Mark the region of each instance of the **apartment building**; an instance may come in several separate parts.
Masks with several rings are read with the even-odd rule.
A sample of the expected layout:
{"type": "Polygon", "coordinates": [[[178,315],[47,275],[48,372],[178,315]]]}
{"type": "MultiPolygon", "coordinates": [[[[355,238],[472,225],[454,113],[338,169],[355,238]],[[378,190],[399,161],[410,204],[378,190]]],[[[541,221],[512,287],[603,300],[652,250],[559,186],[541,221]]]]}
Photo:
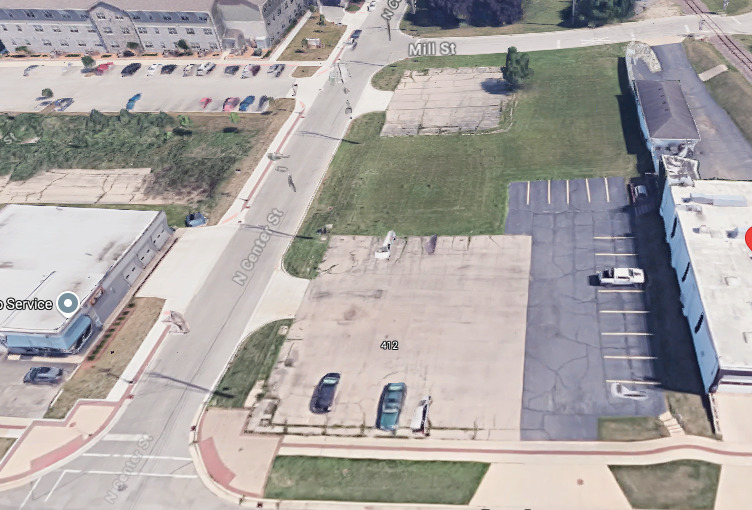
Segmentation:
{"type": "Polygon", "coordinates": [[[279,40],[290,25],[294,24],[306,7],[308,0],[110,0],[106,1],[86,0],[0,0],[0,39],[10,51],[23,45],[33,52],[105,52],[116,53],[127,49],[129,43],[138,44],[145,52],[175,49],[179,40],[184,40],[194,50],[240,49],[248,46],[269,47],[279,40]]]}

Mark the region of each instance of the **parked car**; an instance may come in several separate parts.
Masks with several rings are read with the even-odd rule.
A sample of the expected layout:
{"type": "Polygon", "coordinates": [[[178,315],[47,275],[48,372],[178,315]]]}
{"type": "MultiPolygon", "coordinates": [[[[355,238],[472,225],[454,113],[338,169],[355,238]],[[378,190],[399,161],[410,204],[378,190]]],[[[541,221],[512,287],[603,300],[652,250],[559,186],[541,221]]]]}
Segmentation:
{"type": "Polygon", "coordinates": [[[338,373],[328,373],[321,379],[316,388],[313,395],[310,408],[313,413],[326,413],[331,411],[333,405],[337,387],[342,376],[338,373]]]}
{"type": "Polygon", "coordinates": [[[224,71],[225,74],[230,75],[236,75],[240,68],[240,66],[236,65],[230,65],[232,66],[227,66],[224,71]]]}
{"type": "Polygon", "coordinates": [[[376,3],[377,2],[373,1],[367,6],[367,11],[371,11],[375,9],[376,7],[376,3]]]}
{"type": "Polygon", "coordinates": [[[131,110],[133,109],[137,101],[140,100],[141,96],[142,96],[140,92],[130,98],[127,103],[126,106],[126,110],[130,111],[131,110]]]}
{"type": "Polygon", "coordinates": [[[237,107],[240,101],[240,97],[229,97],[224,101],[223,106],[223,111],[227,112],[231,111],[236,107],[237,107]]]}
{"type": "Polygon", "coordinates": [[[270,66],[267,71],[267,74],[271,74],[275,73],[277,68],[279,64],[274,64],[270,66]]]}
{"type": "Polygon", "coordinates": [[[202,109],[206,109],[206,108],[212,101],[212,99],[207,97],[203,97],[199,102],[202,106],[202,109]]]}
{"type": "Polygon", "coordinates": [[[255,96],[251,95],[249,96],[248,96],[240,103],[239,107],[239,111],[244,112],[248,110],[249,108],[253,103],[255,99],[255,96]]]}
{"type": "Polygon", "coordinates": [[[81,74],[82,74],[86,77],[96,75],[96,68],[84,68],[82,69],[81,70],[81,74]]]}
{"type": "Polygon", "coordinates": [[[125,77],[126,76],[131,76],[137,72],[141,67],[141,63],[134,63],[127,65],[121,72],[121,76],[125,77]]]}
{"type": "Polygon", "coordinates": [[[259,100],[257,109],[258,111],[262,111],[264,109],[265,105],[268,101],[268,96],[264,95],[263,94],[259,100]]]}
{"type": "Polygon", "coordinates": [[[597,274],[600,286],[612,287],[610,286],[624,286],[641,285],[645,283],[645,274],[643,270],[638,268],[614,267],[596,273],[597,274]]]}
{"type": "Polygon", "coordinates": [[[65,111],[69,106],[71,106],[74,101],[72,98],[60,98],[54,102],[55,110],[59,112],[65,111]]]}
{"type": "Polygon", "coordinates": [[[202,226],[206,224],[208,220],[208,218],[200,212],[191,213],[186,216],[185,223],[186,227],[197,227],[202,226]]]}
{"type": "Polygon", "coordinates": [[[206,62],[206,63],[199,65],[199,66],[196,71],[196,76],[202,76],[210,74],[213,71],[216,66],[217,65],[211,62],[206,62]]]}
{"type": "Polygon", "coordinates": [[[95,75],[100,76],[113,67],[114,67],[114,62],[109,62],[102,64],[98,65],[95,69],[95,75]]]}
{"type": "Polygon", "coordinates": [[[153,63],[155,64],[151,64],[147,70],[146,76],[152,76],[158,72],[162,66],[162,64],[158,63],[153,63]]]}
{"type": "Polygon", "coordinates": [[[260,69],[260,65],[252,64],[248,64],[243,67],[243,70],[240,77],[243,79],[248,78],[252,76],[256,76],[260,69]]]}
{"type": "Polygon", "coordinates": [[[187,64],[183,69],[183,75],[184,77],[189,76],[194,73],[196,65],[192,64],[187,64]]]}
{"type": "Polygon", "coordinates": [[[378,408],[376,427],[381,430],[388,431],[396,431],[398,427],[399,418],[404,402],[406,394],[406,387],[405,383],[389,383],[383,388],[378,408]]]}
{"type": "Polygon", "coordinates": [[[277,68],[275,71],[274,75],[275,77],[279,77],[284,71],[286,66],[285,64],[277,64],[277,68]]]}
{"type": "Polygon", "coordinates": [[[173,64],[169,64],[162,67],[161,72],[161,74],[171,74],[176,70],[177,66],[173,64]]]}
{"type": "Polygon", "coordinates": [[[34,69],[39,67],[39,65],[29,65],[23,72],[23,76],[29,76],[29,73],[34,69]]]}
{"type": "Polygon", "coordinates": [[[362,30],[360,29],[356,29],[358,30],[354,30],[351,36],[351,39],[355,40],[359,39],[362,33],[362,30]]]}
{"type": "Polygon", "coordinates": [[[52,367],[32,367],[25,375],[23,379],[23,383],[34,384],[44,383],[53,384],[58,382],[62,379],[63,373],[63,369],[52,367]]]}
{"type": "Polygon", "coordinates": [[[414,433],[421,433],[428,434],[428,414],[430,405],[432,401],[431,396],[427,396],[421,400],[414,411],[411,423],[411,431],[414,433]]]}

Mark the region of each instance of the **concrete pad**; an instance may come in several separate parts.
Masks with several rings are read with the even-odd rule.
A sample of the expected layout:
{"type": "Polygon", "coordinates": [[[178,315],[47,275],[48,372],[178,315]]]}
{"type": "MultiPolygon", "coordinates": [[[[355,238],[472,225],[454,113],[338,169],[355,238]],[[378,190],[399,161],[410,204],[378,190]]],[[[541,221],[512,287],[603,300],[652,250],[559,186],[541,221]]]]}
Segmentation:
{"type": "Polygon", "coordinates": [[[580,510],[628,510],[632,508],[606,465],[550,465],[492,464],[469,505],[477,507],[503,506],[507,508],[548,508],[580,510]]]}
{"type": "Polygon", "coordinates": [[[703,72],[698,75],[701,81],[705,82],[718,75],[728,70],[727,66],[723,64],[720,64],[716,66],[703,72]]]}
{"type": "Polygon", "coordinates": [[[245,328],[243,335],[245,337],[269,322],[287,318],[294,318],[297,310],[303,301],[310,280],[294,277],[278,268],[273,273],[264,295],[245,328]]]}
{"type": "Polygon", "coordinates": [[[175,233],[179,236],[174,245],[137,293],[137,297],[158,297],[166,299],[165,309],[184,313],[188,305],[196,294],[234,234],[237,230],[237,225],[231,225],[185,229],[180,229],[175,233]]]}
{"type": "Polygon", "coordinates": [[[752,442],[752,430],[749,425],[752,420],[752,395],[748,394],[742,394],[718,392],[714,395],[717,406],[718,418],[723,441],[730,442],[741,442],[748,443],[752,442]]]}
{"type": "Polygon", "coordinates": [[[270,381],[271,391],[282,398],[272,423],[293,425],[336,425],[348,427],[374,426],[381,389],[388,382],[406,382],[408,390],[401,424],[406,426],[418,401],[429,393],[433,398],[430,421],[433,428],[474,430],[478,439],[496,438],[519,439],[519,433],[530,250],[529,236],[439,237],[434,255],[427,255],[422,246],[429,238],[398,239],[393,245],[391,260],[375,260],[374,253],[383,241],[379,238],[335,236],[331,241],[318,278],[310,285],[282,351],[282,358],[294,360],[291,368],[279,362],[270,381]],[[309,413],[310,394],[320,378],[329,371],[343,374],[333,412],[323,416],[309,413]],[[386,340],[398,342],[399,350],[384,350],[380,345],[386,340]]]}
{"type": "Polygon", "coordinates": [[[744,501],[748,501],[750,492],[749,483],[752,476],[752,466],[743,466],[723,465],[720,475],[718,489],[716,499],[714,506],[714,510],[736,510],[742,507],[746,507],[744,501]]]}
{"type": "Polygon", "coordinates": [[[199,429],[198,440],[204,466],[215,481],[227,488],[245,494],[260,497],[263,493],[265,484],[280,443],[280,437],[268,435],[262,436],[243,433],[248,414],[248,410],[208,408],[202,419],[199,429]]]}

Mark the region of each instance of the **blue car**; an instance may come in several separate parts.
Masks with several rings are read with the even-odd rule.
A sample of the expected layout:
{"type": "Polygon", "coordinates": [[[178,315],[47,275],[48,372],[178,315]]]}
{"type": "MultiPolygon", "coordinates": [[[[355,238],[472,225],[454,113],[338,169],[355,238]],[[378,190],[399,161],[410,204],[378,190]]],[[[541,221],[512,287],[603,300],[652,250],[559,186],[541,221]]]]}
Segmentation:
{"type": "Polygon", "coordinates": [[[200,211],[195,213],[191,213],[186,216],[185,223],[186,227],[197,227],[202,226],[206,224],[208,220],[200,211]]]}
{"type": "Polygon", "coordinates": [[[141,93],[138,93],[129,99],[126,105],[126,110],[130,111],[134,108],[135,104],[141,97],[141,93]]]}
{"type": "Polygon", "coordinates": [[[406,392],[406,384],[401,383],[389,383],[383,389],[379,404],[376,425],[378,429],[386,431],[396,431],[398,427],[399,417],[404,403],[406,392]]]}
{"type": "Polygon", "coordinates": [[[247,111],[249,107],[253,104],[255,100],[255,96],[251,95],[249,96],[248,96],[240,103],[239,107],[239,111],[243,112],[247,111]]]}

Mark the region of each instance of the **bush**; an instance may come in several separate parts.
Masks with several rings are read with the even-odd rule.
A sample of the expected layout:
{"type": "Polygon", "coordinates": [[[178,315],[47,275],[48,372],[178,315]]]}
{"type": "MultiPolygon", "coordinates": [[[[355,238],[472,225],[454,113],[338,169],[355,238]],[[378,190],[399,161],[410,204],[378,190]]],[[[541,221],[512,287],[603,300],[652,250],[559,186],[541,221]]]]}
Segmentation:
{"type": "Polygon", "coordinates": [[[86,55],[82,57],[81,58],[82,64],[83,64],[85,68],[92,68],[96,65],[96,61],[90,56],[86,55]]]}
{"type": "Polygon", "coordinates": [[[53,97],[53,92],[50,88],[46,88],[42,90],[41,95],[42,97],[49,98],[53,97]]]}

